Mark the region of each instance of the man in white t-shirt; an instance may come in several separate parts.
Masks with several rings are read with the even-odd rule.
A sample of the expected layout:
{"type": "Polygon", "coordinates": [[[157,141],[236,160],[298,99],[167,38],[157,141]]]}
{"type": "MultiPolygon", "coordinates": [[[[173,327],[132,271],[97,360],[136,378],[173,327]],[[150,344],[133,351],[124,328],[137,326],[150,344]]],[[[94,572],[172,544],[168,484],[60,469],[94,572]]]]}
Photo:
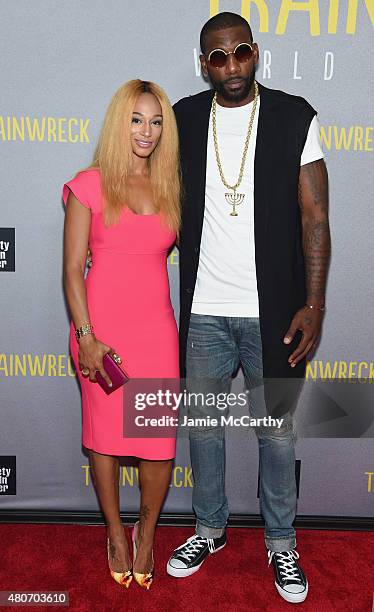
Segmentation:
{"type": "MultiPolygon", "coordinates": [[[[189,391],[210,391],[228,393],[232,375],[241,365],[249,391],[250,415],[260,419],[270,414],[282,414],[281,427],[263,425],[256,428],[260,459],[260,507],[265,523],[265,540],[269,561],[274,570],[276,590],[287,601],[297,603],[306,600],[308,583],[299,563],[293,524],[296,510],[295,456],[292,414],[297,396],[290,391],[280,413],[280,402],[269,409],[270,401],[263,381],[285,379],[296,383],[304,376],[306,355],[318,339],[321,327],[330,241],[328,218],[327,174],[319,139],[319,128],[315,110],[302,98],[266,88],[254,81],[259,52],[248,24],[241,16],[231,13],[220,13],[207,22],[201,32],[201,63],[204,76],[210,79],[214,89],[181,100],[174,106],[180,138],[181,160],[185,193],[180,241],[180,323],[181,375],[186,377],[189,391]]],[[[225,491],[225,450],[224,427],[209,425],[218,414],[218,406],[208,407],[201,403],[189,412],[194,417],[206,417],[206,425],[192,426],[190,430],[190,451],[194,477],[193,506],[197,518],[196,533],[176,550],[168,561],[167,572],[174,577],[188,576],[198,571],[205,559],[225,546],[228,506],[225,491]]]]}

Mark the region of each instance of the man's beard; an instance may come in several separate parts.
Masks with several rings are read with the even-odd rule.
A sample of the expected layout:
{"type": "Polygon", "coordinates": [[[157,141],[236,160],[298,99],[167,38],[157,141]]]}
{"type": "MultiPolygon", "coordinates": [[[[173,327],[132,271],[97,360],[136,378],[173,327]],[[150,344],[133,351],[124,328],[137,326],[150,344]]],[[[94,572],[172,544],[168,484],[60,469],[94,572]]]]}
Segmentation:
{"type": "Polygon", "coordinates": [[[211,81],[214,88],[222,99],[228,102],[235,102],[240,103],[249,96],[255,77],[255,66],[252,72],[247,78],[237,77],[232,77],[224,81],[217,81],[211,77],[211,81]],[[243,81],[243,87],[238,90],[234,90],[230,91],[224,86],[232,81],[237,81],[239,80],[243,81]]]}

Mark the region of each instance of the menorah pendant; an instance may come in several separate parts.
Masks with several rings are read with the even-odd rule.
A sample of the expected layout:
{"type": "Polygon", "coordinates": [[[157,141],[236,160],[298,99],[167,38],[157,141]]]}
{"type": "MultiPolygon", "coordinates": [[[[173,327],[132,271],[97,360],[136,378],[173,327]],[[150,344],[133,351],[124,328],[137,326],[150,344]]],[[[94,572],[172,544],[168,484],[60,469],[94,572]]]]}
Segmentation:
{"type": "Polygon", "coordinates": [[[238,214],[236,211],[236,206],[238,206],[243,202],[245,195],[246,194],[236,193],[235,191],[232,193],[225,193],[225,197],[227,202],[233,207],[233,209],[230,213],[231,216],[238,216],[238,214]]]}

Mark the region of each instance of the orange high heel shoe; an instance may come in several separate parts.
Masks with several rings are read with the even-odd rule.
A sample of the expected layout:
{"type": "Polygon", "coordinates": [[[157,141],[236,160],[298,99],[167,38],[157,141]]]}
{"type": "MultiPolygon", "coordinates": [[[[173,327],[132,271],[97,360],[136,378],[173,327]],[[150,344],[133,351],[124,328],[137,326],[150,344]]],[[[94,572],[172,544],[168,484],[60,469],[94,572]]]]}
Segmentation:
{"type": "MultiPolygon", "coordinates": [[[[152,569],[149,573],[144,573],[132,572],[136,582],[144,589],[149,590],[153,581],[154,577],[154,564],[153,549],[152,552],[152,569]]],[[[135,564],[135,560],[137,555],[136,536],[137,529],[139,524],[139,521],[135,523],[132,531],[133,551],[133,565],[135,564]]]]}
{"type": "Polygon", "coordinates": [[[132,580],[133,576],[132,570],[128,570],[124,572],[119,572],[113,571],[110,567],[110,541],[108,537],[107,540],[107,544],[108,562],[109,568],[111,575],[116,582],[122,586],[129,588],[130,584],[132,580]]]}

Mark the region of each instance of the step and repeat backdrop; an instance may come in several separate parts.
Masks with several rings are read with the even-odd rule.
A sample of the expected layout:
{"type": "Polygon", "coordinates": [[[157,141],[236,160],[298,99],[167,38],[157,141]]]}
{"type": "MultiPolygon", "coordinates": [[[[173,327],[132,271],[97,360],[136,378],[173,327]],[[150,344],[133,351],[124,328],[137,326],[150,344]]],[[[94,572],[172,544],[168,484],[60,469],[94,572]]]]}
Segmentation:
{"type": "MultiPolygon", "coordinates": [[[[303,418],[316,415],[299,433],[296,469],[299,490],[298,513],[302,515],[372,516],[374,505],[373,417],[367,407],[374,404],[373,316],[374,286],[372,281],[374,216],[372,206],[374,133],[372,110],[372,59],[374,15],[374,0],[225,0],[135,0],[20,1],[0,4],[2,30],[0,59],[1,67],[0,146],[1,155],[0,280],[1,315],[0,320],[0,510],[97,510],[98,505],[91,478],[87,451],[81,445],[81,395],[68,349],[69,318],[62,287],[62,240],[64,217],[61,189],[64,182],[90,163],[107,105],[116,89],[128,79],[139,78],[155,81],[165,89],[172,101],[210,87],[199,73],[199,32],[210,15],[226,10],[240,13],[249,20],[262,55],[256,78],[266,86],[306,97],[318,111],[323,146],[330,177],[332,252],[323,335],[317,351],[308,363],[307,380],[320,380],[319,395],[301,397],[299,411],[303,418]],[[341,382],[340,400],[330,396],[327,386],[329,377],[341,382]]],[[[227,446],[227,490],[232,513],[259,513],[257,493],[258,456],[256,438],[247,428],[230,429],[227,446]]],[[[190,512],[193,483],[187,438],[181,438],[164,512],[190,512]]],[[[121,510],[136,511],[139,500],[136,462],[125,460],[120,471],[121,510]]],[[[167,259],[173,304],[178,318],[178,250],[167,259]]],[[[232,384],[237,391],[244,389],[241,371],[232,384]]]]}

